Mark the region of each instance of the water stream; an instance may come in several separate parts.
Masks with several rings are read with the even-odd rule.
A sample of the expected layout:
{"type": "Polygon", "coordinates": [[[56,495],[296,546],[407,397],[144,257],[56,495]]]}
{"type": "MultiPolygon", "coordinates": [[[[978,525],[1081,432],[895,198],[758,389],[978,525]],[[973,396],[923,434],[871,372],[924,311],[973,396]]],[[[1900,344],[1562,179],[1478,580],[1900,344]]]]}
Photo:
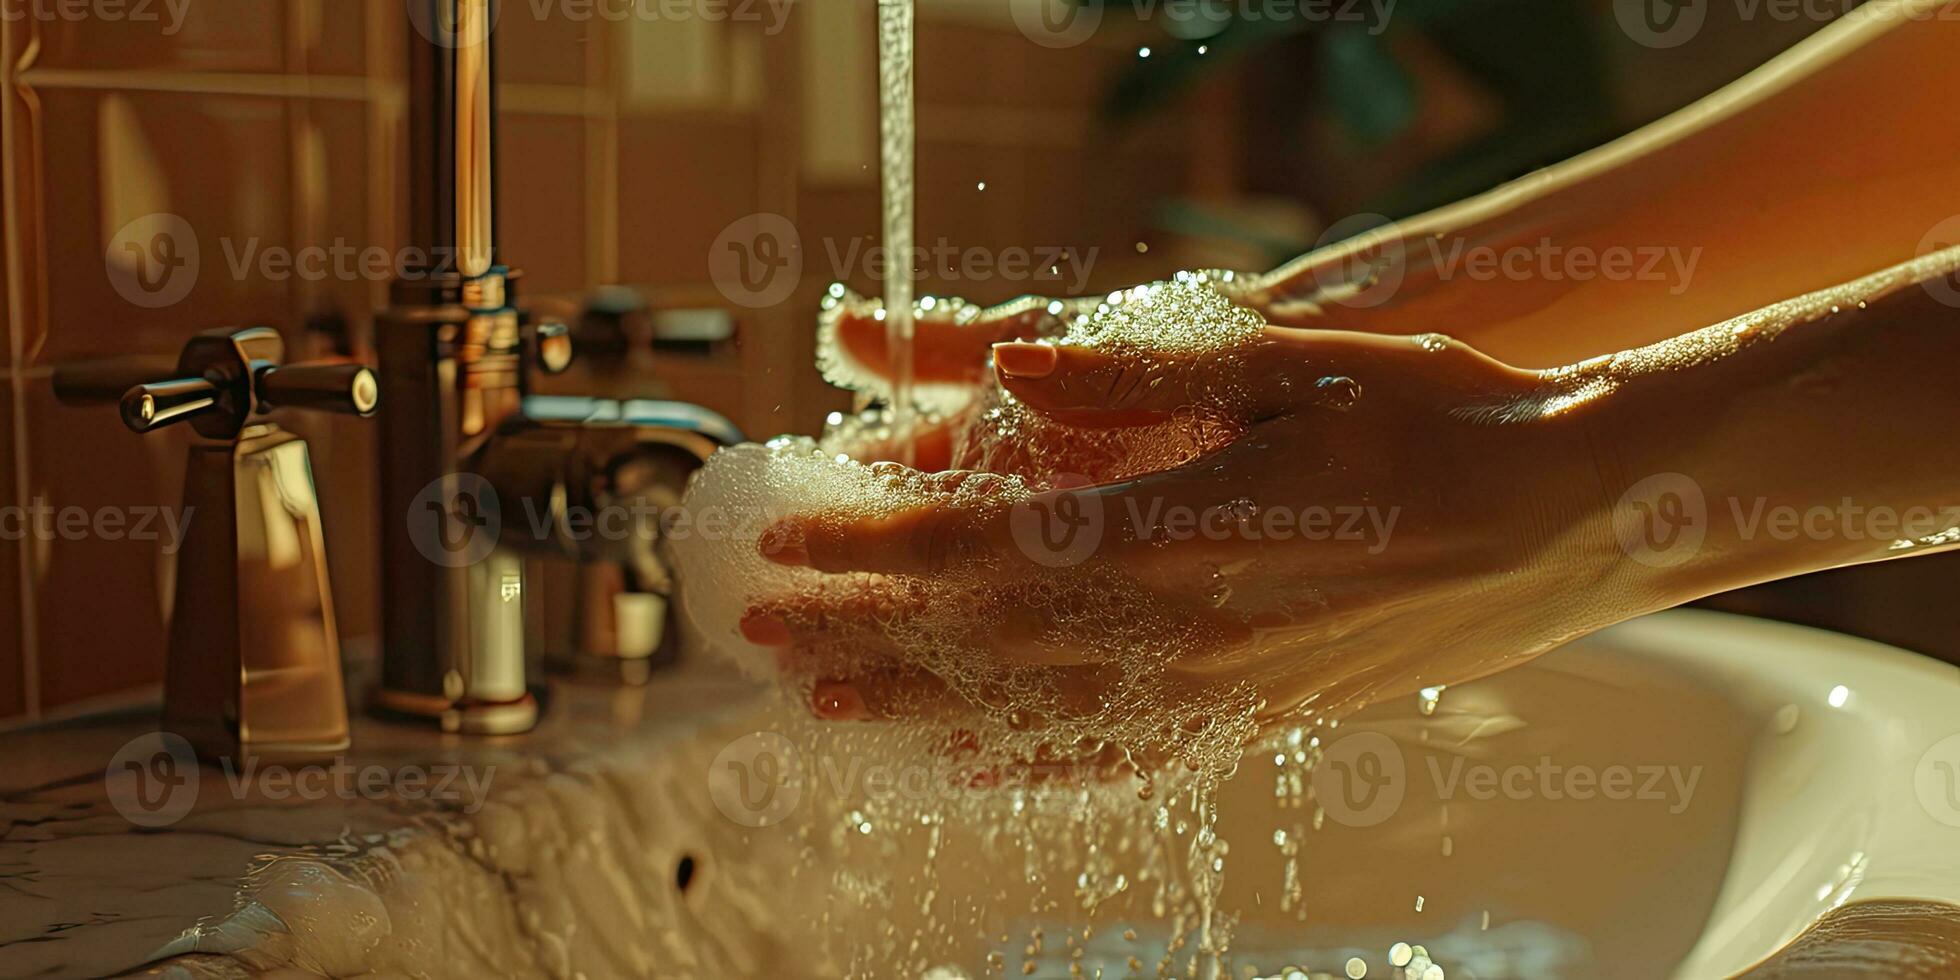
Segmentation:
{"type": "Polygon", "coordinates": [[[912,464],[913,303],[914,181],[914,91],[913,82],[914,0],[878,0],[878,18],[883,239],[888,260],[884,296],[884,319],[892,394],[888,418],[899,463],[912,464]]]}

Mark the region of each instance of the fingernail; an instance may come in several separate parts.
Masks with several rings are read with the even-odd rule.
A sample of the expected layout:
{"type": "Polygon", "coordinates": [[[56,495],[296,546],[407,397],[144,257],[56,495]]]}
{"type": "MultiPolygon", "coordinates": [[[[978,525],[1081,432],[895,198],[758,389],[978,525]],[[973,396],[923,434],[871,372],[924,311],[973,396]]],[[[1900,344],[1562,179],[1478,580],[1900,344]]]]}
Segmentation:
{"type": "Polygon", "coordinates": [[[775,615],[761,612],[752,612],[742,618],[739,625],[740,632],[747,640],[758,645],[774,647],[787,646],[793,641],[787,623],[775,615]]]}
{"type": "Polygon", "coordinates": [[[1053,345],[1015,342],[995,344],[993,348],[996,367],[1003,375],[1031,379],[1044,378],[1053,373],[1059,361],[1059,353],[1053,345]]]}
{"type": "Polygon", "coordinates": [[[812,696],[812,708],[818,717],[825,720],[863,720],[871,716],[858,690],[849,683],[837,681],[821,681],[816,684],[812,696]]]}
{"type": "Polygon", "coordinates": [[[777,564],[800,567],[809,565],[809,557],[801,528],[791,524],[779,523],[767,528],[760,537],[758,543],[760,552],[764,557],[777,564]]]}

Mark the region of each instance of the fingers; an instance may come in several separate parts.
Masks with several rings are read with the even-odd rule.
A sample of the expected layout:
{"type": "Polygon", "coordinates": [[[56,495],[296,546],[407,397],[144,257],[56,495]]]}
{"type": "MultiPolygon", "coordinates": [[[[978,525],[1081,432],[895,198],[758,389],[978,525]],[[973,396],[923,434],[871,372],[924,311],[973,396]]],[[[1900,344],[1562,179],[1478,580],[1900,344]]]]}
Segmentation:
{"type": "MultiPolygon", "coordinates": [[[[983,310],[959,299],[921,298],[914,318],[913,381],[920,384],[950,383],[974,385],[985,379],[989,347],[998,341],[1059,335],[1065,325],[1063,314],[1074,307],[1059,301],[1031,297],[983,310]]],[[[864,372],[884,381],[892,380],[893,370],[882,304],[846,293],[833,292],[833,302],[820,322],[820,330],[830,337],[838,354],[864,372]]]]}
{"type": "Polygon", "coordinates": [[[965,704],[939,678],[926,671],[894,665],[888,669],[864,672],[845,679],[821,679],[813,685],[810,697],[810,710],[821,719],[835,721],[867,721],[940,717],[957,712],[965,704]]]}
{"type": "MultiPolygon", "coordinates": [[[[762,600],[752,604],[741,619],[739,630],[750,643],[779,650],[779,667],[836,674],[854,671],[853,657],[836,649],[845,645],[882,657],[903,658],[904,652],[890,636],[894,628],[914,626],[932,602],[922,585],[916,581],[866,576],[862,582],[762,600]]],[[[980,598],[961,615],[944,617],[937,629],[953,633],[945,638],[985,650],[1005,663],[1035,666],[1074,666],[1099,660],[1100,652],[1094,644],[1067,637],[1056,629],[1057,610],[1047,602],[1028,601],[1020,594],[1009,592],[980,598]]]]}
{"type": "Polygon", "coordinates": [[[862,571],[888,574],[937,572],[953,565],[1009,554],[1014,546],[1005,503],[985,488],[997,485],[998,478],[988,474],[956,471],[934,475],[928,492],[936,495],[919,505],[883,515],[799,515],[786,518],[765,529],[758,542],[762,555],[777,564],[808,567],[827,573],[862,571]],[[959,492],[962,483],[973,483],[967,492],[959,492]]]}
{"type": "Polygon", "coordinates": [[[1284,356],[1288,349],[1267,339],[1247,349],[1195,354],[1154,355],[1147,358],[1131,352],[1061,344],[1008,342],[994,345],[996,375],[1001,385],[1023,403],[1056,421],[1085,428],[1116,428],[1149,425],[1164,421],[1182,409],[1209,404],[1222,406],[1242,401],[1251,418],[1268,418],[1289,411],[1299,400],[1295,376],[1306,364],[1284,356]]]}
{"type": "Polygon", "coordinates": [[[1146,365],[1139,360],[1091,348],[1018,342],[994,345],[995,371],[1003,387],[1028,406],[1061,423],[1094,428],[1112,428],[1148,425],[1162,421],[1193,399],[1179,376],[1189,371],[1146,365]]]}
{"type": "Polygon", "coordinates": [[[872,630],[907,620],[923,608],[927,598],[917,583],[869,576],[833,582],[803,592],[767,597],[752,604],[745,612],[738,626],[743,636],[754,644],[770,647],[809,645],[844,632],[872,630]]]}

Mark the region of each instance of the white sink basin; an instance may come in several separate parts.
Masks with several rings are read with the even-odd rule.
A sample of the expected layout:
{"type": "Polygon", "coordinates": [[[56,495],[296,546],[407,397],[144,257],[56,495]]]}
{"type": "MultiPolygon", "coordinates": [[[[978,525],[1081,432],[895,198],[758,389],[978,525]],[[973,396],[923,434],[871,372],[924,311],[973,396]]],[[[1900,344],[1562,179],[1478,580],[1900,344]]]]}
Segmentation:
{"type": "MultiPolygon", "coordinates": [[[[1350,956],[1363,957],[1376,977],[1387,975],[1387,950],[1394,941],[1422,944],[1451,977],[1714,977],[1748,970],[1841,903],[1878,898],[1960,901],[1960,669],[1869,642],[1794,626],[1700,612],[1674,612],[1623,625],[1501,676],[1449,690],[1427,718],[1412,703],[1374,708],[1329,734],[1328,755],[1312,781],[1327,811],[1316,831],[1310,802],[1275,795],[1275,752],[1252,753],[1220,794],[1218,833],[1230,846],[1219,910],[1237,918],[1225,976],[1263,975],[1292,964],[1339,975],[1350,956]],[[1290,862],[1274,832],[1300,844],[1290,862]]],[[[992,952],[1007,975],[1067,976],[1075,944],[1085,975],[1127,976],[1133,954],[1153,976],[1174,928],[1154,912],[1144,857],[1111,853],[1141,822],[1102,815],[1112,826],[1088,826],[1069,813],[1028,819],[1026,837],[982,845],[973,826],[943,826],[934,875],[916,873],[927,828],[882,826],[857,836],[820,775],[788,820],[762,829],[713,828],[700,845],[732,878],[726,899],[774,905],[758,917],[792,955],[776,969],[917,975],[930,964],[982,975],[992,952]],[[1102,881],[1125,869],[1131,887],[1087,913],[1075,893],[1090,841],[1109,859],[1102,881]]],[[[1172,975],[1190,976],[1195,937],[1170,962],[1172,975]]],[[[823,764],[821,750],[800,747],[801,768],[823,764]]],[[[1172,838],[1180,866],[1189,835],[1172,838]]]]}
{"type": "MultiPolygon", "coordinates": [[[[1097,976],[1156,975],[1174,934],[1186,935],[1165,972],[1192,977],[1198,922],[1178,894],[1158,907],[1161,887],[1187,887],[1192,826],[1185,800],[1154,799],[1090,817],[1061,799],[1014,811],[1004,790],[983,800],[983,814],[927,824],[851,797],[876,781],[877,753],[834,754],[835,729],[783,718],[743,683],[696,666],[636,693],[564,687],[540,731],[508,740],[447,739],[363,720],[356,729],[356,762],[399,767],[417,761],[498,768],[484,799],[464,809],[372,799],[310,804],[223,792],[208,771],[194,810],[167,828],[138,834],[109,808],[101,790],[102,761],[143,724],[138,716],[0,738],[24,779],[7,787],[0,865],[22,887],[0,894],[0,944],[11,972],[99,976],[158,962],[166,974],[220,976],[289,970],[321,975],[781,977],[968,975],[1097,976]],[[756,731],[769,731],[778,770],[801,778],[769,781],[756,766],[756,731]]],[[[1714,977],[1748,970],[1839,905],[1882,898],[1960,904],[1960,668],[1871,643],[1803,628],[1701,612],[1671,612],[1618,627],[1500,676],[1448,690],[1432,716],[1412,702],[1373,709],[1328,733],[1328,756],[1310,782],[1327,811],[1316,830],[1313,801],[1273,786],[1301,768],[1254,751],[1220,792],[1218,834],[1229,846],[1214,928],[1231,934],[1224,976],[1265,975],[1291,964],[1339,976],[1351,956],[1383,978],[1392,942],[1423,944],[1451,978],[1714,977]]]]}

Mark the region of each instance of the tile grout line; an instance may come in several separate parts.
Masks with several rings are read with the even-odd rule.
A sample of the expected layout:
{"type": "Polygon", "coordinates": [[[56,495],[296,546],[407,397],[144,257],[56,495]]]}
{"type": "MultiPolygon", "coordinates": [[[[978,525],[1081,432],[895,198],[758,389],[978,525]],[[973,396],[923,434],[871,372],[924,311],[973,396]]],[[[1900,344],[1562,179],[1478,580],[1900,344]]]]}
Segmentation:
{"type": "MultiPolygon", "coordinates": [[[[18,199],[16,88],[18,84],[18,66],[13,58],[14,29],[12,21],[0,21],[0,57],[4,57],[4,92],[0,92],[0,202],[6,202],[0,220],[4,225],[4,274],[7,278],[8,358],[6,376],[13,412],[13,435],[12,458],[16,504],[24,504],[28,493],[26,404],[23,375],[20,366],[24,351],[24,326],[19,209],[13,206],[18,199]]],[[[30,546],[17,547],[17,599],[20,604],[18,633],[23,715],[28,722],[39,720],[41,713],[39,682],[39,642],[30,546]]]]}

